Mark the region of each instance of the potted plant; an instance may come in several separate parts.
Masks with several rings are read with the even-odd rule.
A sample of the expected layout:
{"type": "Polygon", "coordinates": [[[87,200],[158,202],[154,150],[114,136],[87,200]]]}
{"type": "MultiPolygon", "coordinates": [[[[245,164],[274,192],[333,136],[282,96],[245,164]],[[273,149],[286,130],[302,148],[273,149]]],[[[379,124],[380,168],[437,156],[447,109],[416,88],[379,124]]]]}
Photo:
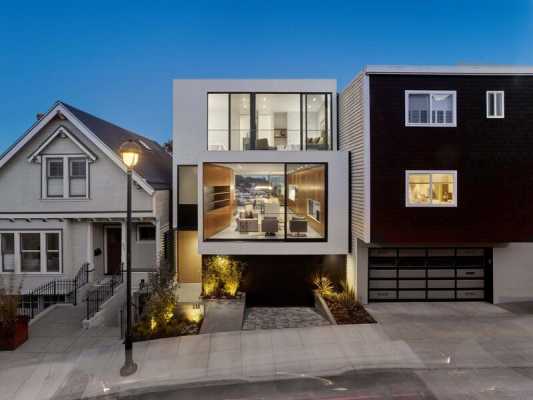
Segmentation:
{"type": "Polygon", "coordinates": [[[10,275],[7,284],[5,279],[0,276],[0,350],[14,350],[27,340],[28,336],[28,318],[23,316],[18,315],[18,308],[21,298],[20,294],[22,285],[21,279],[17,287],[14,275],[10,275]]]}

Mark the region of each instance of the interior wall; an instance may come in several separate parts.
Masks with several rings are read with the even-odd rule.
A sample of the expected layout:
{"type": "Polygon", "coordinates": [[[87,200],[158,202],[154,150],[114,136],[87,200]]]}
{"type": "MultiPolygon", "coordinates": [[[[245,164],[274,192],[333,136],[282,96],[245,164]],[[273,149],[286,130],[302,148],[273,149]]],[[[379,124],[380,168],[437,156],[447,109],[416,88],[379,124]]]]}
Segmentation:
{"type": "Polygon", "coordinates": [[[178,281],[182,283],[201,283],[202,279],[202,257],[198,251],[198,236],[196,231],[178,231],[177,236],[177,241],[178,281]]]}
{"type": "Polygon", "coordinates": [[[287,180],[287,185],[295,185],[297,188],[295,202],[287,198],[288,207],[296,214],[305,216],[311,227],[322,235],[325,234],[326,209],[325,186],[325,167],[321,165],[318,167],[314,167],[288,173],[287,180]],[[307,202],[310,199],[320,202],[320,223],[308,215],[307,202]]]}
{"type": "Polygon", "coordinates": [[[215,209],[207,210],[207,198],[204,199],[204,237],[208,238],[226,228],[230,225],[235,205],[235,193],[234,174],[233,169],[217,165],[204,164],[203,171],[204,196],[209,196],[215,186],[228,186],[230,189],[230,201],[228,205],[215,209]]]}

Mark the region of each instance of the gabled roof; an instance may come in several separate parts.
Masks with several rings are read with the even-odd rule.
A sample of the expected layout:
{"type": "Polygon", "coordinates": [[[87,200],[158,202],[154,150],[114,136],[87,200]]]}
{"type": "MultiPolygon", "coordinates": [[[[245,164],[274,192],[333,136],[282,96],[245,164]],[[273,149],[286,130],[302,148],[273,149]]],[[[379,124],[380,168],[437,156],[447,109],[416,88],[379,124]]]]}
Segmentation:
{"type": "Polygon", "coordinates": [[[172,182],[172,157],[158,143],[136,133],[127,130],[67,104],[59,101],[16,142],[0,157],[0,168],[58,114],[62,114],[85,135],[123,170],[128,170],[120,158],[119,149],[120,145],[129,138],[140,142],[143,152],[133,175],[134,180],[149,193],[152,194],[154,190],[171,188],[172,182]]]}
{"type": "Polygon", "coordinates": [[[36,158],[54,141],[57,136],[64,135],[70,139],[79,149],[83,153],[92,161],[96,161],[96,156],[73,135],[68,129],[63,126],[59,126],[54,132],[54,133],[47,138],[28,158],[28,161],[32,161],[36,158]]]}

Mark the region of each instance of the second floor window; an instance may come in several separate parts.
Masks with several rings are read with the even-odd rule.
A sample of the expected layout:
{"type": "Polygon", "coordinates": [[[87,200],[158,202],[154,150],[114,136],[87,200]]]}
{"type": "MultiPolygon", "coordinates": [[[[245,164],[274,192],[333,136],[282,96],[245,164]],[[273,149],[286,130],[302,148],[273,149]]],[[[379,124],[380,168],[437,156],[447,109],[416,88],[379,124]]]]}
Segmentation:
{"type": "Polygon", "coordinates": [[[504,91],[487,91],[486,96],[487,118],[504,118],[504,91]]]}
{"type": "Polygon", "coordinates": [[[327,93],[208,93],[208,150],[213,151],[273,150],[284,151],[315,150],[329,150],[331,146],[331,94],[327,93]]]}
{"type": "Polygon", "coordinates": [[[457,171],[440,171],[406,171],[406,207],[457,207],[457,171]]]}
{"type": "Polygon", "coordinates": [[[54,156],[44,158],[43,191],[43,198],[48,199],[88,198],[88,159],[80,157],[54,156]]]}
{"type": "Polygon", "coordinates": [[[405,92],[405,125],[408,126],[456,126],[456,91],[436,91],[410,90],[405,92]]]}

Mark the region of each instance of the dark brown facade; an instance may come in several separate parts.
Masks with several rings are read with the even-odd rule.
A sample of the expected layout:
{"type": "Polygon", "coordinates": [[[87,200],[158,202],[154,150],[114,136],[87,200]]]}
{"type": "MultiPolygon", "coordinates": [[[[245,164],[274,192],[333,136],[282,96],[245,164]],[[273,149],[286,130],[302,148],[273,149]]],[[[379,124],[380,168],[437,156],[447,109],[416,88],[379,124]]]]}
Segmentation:
{"type": "Polygon", "coordinates": [[[533,76],[429,75],[370,75],[371,217],[371,240],[375,243],[420,244],[485,243],[533,241],[533,76]],[[405,207],[405,170],[457,170],[457,207],[405,207]],[[405,127],[405,90],[455,90],[457,94],[457,127],[405,127]],[[486,114],[486,92],[492,90],[505,90],[505,119],[487,119],[486,114]]]}

